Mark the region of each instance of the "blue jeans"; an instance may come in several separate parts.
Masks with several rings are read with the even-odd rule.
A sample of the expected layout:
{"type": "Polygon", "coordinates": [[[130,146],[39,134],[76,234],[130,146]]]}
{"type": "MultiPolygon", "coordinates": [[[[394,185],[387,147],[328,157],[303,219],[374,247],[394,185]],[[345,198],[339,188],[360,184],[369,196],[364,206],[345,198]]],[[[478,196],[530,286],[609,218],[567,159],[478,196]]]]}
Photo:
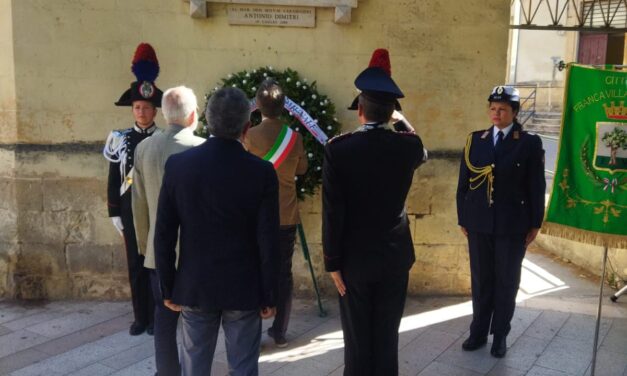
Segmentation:
{"type": "Polygon", "coordinates": [[[150,270],[150,279],[155,303],[154,320],[154,334],[155,354],[157,373],[160,376],[179,376],[181,372],[179,361],[177,342],[177,328],[179,313],[171,310],[164,306],[158,277],[155,270],[150,270]]]}
{"type": "Polygon", "coordinates": [[[260,348],[261,320],[258,310],[246,311],[219,310],[207,311],[197,308],[183,307],[182,315],[183,343],[183,350],[181,356],[183,376],[211,376],[211,370],[219,329],[221,323],[224,331],[228,365],[230,376],[258,376],[258,361],[260,348]]]}

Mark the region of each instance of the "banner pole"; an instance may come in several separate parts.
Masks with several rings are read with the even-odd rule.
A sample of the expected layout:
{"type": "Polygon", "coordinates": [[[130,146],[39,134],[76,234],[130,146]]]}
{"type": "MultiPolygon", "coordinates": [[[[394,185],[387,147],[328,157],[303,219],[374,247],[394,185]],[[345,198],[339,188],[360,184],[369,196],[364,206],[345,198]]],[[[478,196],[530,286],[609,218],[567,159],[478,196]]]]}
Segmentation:
{"type": "Polygon", "coordinates": [[[608,248],[606,244],[604,247],[604,252],[601,278],[599,300],[595,330],[594,341],[594,345],[592,357],[591,370],[591,376],[595,376],[596,360],[598,348],[598,340],[600,327],[600,323],[602,311],[602,307],[603,291],[606,271],[606,267],[608,252],[608,248]]]}
{"type": "Polygon", "coordinates": [[[297,227],[304,258],[307,261],[313,284],[317,299],[319,310],[319,317],[326,317],[327,313],[323,308],[318,288],[317,282],[314,271],[312,265],[308,248],[302,224],[298,224],[297,227]]]}

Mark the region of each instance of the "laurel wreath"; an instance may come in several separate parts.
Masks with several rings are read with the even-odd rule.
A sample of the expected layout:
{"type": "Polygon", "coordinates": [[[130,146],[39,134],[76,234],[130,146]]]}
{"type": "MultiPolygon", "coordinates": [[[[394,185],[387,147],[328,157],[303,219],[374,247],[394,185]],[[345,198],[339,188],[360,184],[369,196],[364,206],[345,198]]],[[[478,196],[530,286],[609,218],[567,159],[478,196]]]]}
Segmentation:
{"type": "MultiPolygon", "coordinates": [[[[215,87],[204,97],[207,101],[214,92],[223,87],[236,87],[244,91],[249,98],[254,98],[257,88],[261,82],[268,78],[272,78],[278,82],[287,97],[301,106],[312,118],[316,120],[318,125],[326,134],[330,138],[338,134],[342,127],[335,116],[335,107],[328,96],[318,92],[316,81],[309,83],[307,78],[302,78],[298,72],[289,68],[282,71],[276,70],[269,66],[250,70],[245,70],[231,74],[221,80],[220,85],[215,87]]],[[[298,120],[286,111],[281,117],[282,122],[302,135],[305,152],[308,159],[308,170],[304,175],[296,178],[297,195],[300,201],[309,196],[314,195],[322,181],[322,168],[324,148],[298,120]]],[[[199,127],[198,134],[203,137],[208,137],[206,126],[207,123],[204,114],[199,118],[204,127],[199,127]]],[[[260,112],[256,111],[250,116],[254,127],[261,121],[260,112]]]]}

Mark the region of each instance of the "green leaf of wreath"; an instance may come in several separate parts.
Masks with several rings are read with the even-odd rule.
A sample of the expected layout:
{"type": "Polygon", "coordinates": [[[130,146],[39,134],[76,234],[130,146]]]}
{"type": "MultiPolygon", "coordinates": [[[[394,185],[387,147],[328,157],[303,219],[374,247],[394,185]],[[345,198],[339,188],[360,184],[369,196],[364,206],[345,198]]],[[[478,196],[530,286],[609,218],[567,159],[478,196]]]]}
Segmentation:
{"type": "MultiPolygon", "coordinates": [[[[244,91],[249,98],[254,98],[257,88],[262,81],[269,77],[275,79],[283,89],[285,95],[298,104],[314,119],[318,121],[318,126],[325,132],[329,139],[338,134],[342,127],[335,116],[335,107],[328,96],[318,92],[316,81],[309,83],[307,79],[301,77],[297,71],[287,68],[283,71],[279,71],[268,66],[250,70],[246,70],[231,74],[221,80],[221,83],[208,93],[205,97],[207,101],[215,91],[222,87],[236,87],[244,91]]],[[[299,121],[285,111],[281,118],[284,123],[302,135],[305,151],[309,166],[307,172],[296,181],[298,199],[302,201],[305,197],[314,195],[322,180],[323,147],[299,121]]],[[[199,127],[198,134],[207,138],[206,121],[203,113],[200,117],[201,122],[205,127],[199,127]]],[[[261,120],[259,112],[255,111],[251,116],[253,126],[258,124],[261,120]]]]}

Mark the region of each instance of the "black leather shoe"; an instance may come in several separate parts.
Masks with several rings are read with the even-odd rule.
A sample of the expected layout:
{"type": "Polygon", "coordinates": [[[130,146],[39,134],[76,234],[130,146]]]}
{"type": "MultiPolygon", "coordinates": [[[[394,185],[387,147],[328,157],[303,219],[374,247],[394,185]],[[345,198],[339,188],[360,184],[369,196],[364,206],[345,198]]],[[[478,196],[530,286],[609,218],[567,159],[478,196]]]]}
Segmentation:
{"type": "Polygon", "coordinates": [[[140,335],[146,330],[146,326],[138,322],[133,322],[129,329],[129,333],[131,336],[135,336],[140,335]]]}
{"type": "Polygon", "coordinates": [[[473,351],[478,349],[486,345],[487,341],[487,337],[475,337],[471,336],[465,340],[462,345],[462,349],[465,351],[473,351]]]}
{"type": "Polygon", "coordinates": [[[153,334],[154,336],[154,326],[153,324],[149,324],[146,328],[146,332],[147,334],[152,336],[153,334]]]}
{"type": "Polygon", "coordinates": [[[497,358],[503,358],[506,354],[507,351],[506,338],[505,336],[494,336],[492,345],[491,350],[491,355],[497,358]]]}

